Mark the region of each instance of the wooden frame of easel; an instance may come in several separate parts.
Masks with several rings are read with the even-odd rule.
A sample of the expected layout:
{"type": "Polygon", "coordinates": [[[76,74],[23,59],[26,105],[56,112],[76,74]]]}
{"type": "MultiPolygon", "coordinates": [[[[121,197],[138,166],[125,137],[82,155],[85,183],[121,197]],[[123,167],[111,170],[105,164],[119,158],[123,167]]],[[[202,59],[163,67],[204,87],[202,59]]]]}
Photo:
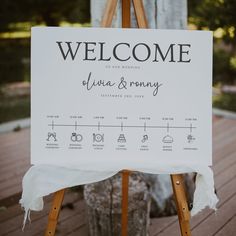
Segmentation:
{"type": "MultiPolygon", "coordinates": [[[[181,234],[183,236],[191,236],[190,225],[190,213],[188,207],[184,186],[183,178],[182,174],[171,174],[171,180],[176,203],[181,234]]],[[[65,192],[65,189],[62,189],[54,194],[52,206],[49,215],[47,228],[44,236],[55,236],[56,227],[61,207],[65,192]]],[[[121,235],[123,236],[127,236],[128,230],[128,191],[129,177],[132,171],[126,170],[122,170],[122,215],[121,220],[122,224],[121,235]]],[[[142,0],[132,0],[136,17],[137,23],[139,28],[148,28],[148,26],[143,4],[142,0]]],[[[113,16],[114,16],[118,0],[107,0],[107,3],[103,17],[101,25],[103,27],[111,27],[113,16]]],[[[131,8],[131,0],[122,0],[122,28],[131,28],[131,16],[130,12],[131,8]]]]}

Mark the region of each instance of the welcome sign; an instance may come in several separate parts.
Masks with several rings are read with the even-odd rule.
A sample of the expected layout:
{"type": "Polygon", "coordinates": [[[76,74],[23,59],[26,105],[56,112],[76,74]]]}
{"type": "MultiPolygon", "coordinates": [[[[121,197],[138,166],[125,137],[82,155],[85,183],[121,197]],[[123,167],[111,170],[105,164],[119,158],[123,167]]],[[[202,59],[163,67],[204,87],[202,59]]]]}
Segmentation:
{"type": "Polygon", "coordinates": [[[111,169],[128,169],[151,168],[163,164],[169,164],[180,165],[185,163],[211,165],[212,149],[211,99],[212,71],[212,36],[210,32],[174,30],[78,28],[36,27],[32,29],[32,44],[31,65],[32,69],[31,144],[31,164],[48,164],[68,166],[78,166],[85,169],[96,170],[111,169]]]}

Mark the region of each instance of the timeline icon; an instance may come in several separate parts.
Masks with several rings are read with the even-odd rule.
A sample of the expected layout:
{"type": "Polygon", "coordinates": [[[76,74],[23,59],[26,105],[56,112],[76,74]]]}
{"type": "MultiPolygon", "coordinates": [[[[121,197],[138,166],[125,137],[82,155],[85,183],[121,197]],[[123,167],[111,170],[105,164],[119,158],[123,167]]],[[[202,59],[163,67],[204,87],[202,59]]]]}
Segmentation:
{"type": "Polygon", "coordinates": [[[56,136],[56,132],[48,132],[46,141],[52,141],[56,142],[57,140],[56,136]]]}
{"type": "Polygon", "coordinates": [[[83,136],[81,134],[73,132],[70,138],[72,142],[82,142],[83,138],[83,136]]]}
{"type": "Polygon", "coordinates": [[[93,133],[93,142],[95,143],[96,142],[100,143],[104,142],[104,134],[97,133],[93,133]]]}
{"type": "Polygon", "coordinates": [[[120,134],[117,140],[117,142],[122,143],[126,143],[126,139],[124,134],[120,134]]]}

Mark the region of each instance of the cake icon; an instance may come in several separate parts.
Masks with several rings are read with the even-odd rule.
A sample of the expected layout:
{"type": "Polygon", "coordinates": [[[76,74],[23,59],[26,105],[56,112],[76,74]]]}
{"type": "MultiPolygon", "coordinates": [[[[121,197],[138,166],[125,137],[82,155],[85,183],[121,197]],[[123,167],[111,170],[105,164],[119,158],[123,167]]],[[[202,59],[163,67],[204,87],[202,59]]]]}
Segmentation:
{"type": "Polygon", "coordinates": [[[120,134],[117,140],[117,142],[122,143],[126,143],[126,139],[124,135],[125,134],[120,134]]]}

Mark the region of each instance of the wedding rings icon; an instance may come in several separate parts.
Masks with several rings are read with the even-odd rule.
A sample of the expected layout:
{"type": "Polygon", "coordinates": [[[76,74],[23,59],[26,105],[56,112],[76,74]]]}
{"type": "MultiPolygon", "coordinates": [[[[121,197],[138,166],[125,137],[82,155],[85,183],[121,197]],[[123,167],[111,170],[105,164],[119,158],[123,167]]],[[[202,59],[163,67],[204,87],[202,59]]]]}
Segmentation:
{"type": "Polygon", "coordinates": [[[71,141],[74,142],[81,142],[83,140],[83,136],[80,134],[78,134],[74,132],[75,133],[72,133],[71,137],[71,141]]]}

